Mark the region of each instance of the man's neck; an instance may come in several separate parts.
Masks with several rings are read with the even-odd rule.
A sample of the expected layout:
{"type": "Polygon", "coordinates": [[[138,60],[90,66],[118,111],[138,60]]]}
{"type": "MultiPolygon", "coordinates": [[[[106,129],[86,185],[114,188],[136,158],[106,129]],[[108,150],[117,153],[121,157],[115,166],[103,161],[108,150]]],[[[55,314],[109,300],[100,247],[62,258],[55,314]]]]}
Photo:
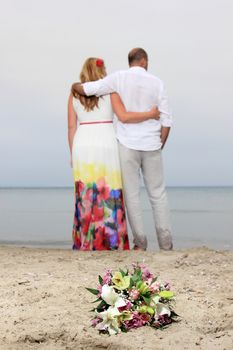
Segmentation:
{"type": "Polygon", "coordinates": [[[145,65],[137,64],[133,64],[128,67],[130,68],[134,68],[135,67],[142,68],[146,70],[147,70],[147,67],[143,66],[145,65]]]}

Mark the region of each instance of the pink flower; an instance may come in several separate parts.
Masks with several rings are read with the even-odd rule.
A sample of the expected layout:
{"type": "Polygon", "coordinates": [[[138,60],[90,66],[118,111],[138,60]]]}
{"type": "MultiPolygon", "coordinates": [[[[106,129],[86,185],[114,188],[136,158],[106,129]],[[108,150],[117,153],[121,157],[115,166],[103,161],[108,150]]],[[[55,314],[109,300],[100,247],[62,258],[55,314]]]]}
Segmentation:
{"type": "Polygon", "coordinates": [[[149,287],[150,291],[153,293],[159,292],[160,290],[160,283],[159,282],[156,282],[152,283],[149,287]]]}
{"type": "Polygon", "coordinates": [[[97,291],[98,289],[99,293],[97,296],[99,299],[101,297],[102,289],[102,285],[98,285],[100,286],[97,286],[97,291]]]}
{"type": "Polygon", "coordinates": [[[172,286],[170,282],[165,282],[164,284],[165,290],[171,290],[171,288],[172,286]]]}
{"type": "Polygon", "coordinates": [[[132,300],[134,300],[138,299],[138,298],[140,294],[140,292],[134,287],[133,287],[129,294],[132,300]]]}
{"type": "Polygon", "coordinates": [[[105,274],[103,278],[103,284],[107,284],[109,285],[111,281],[112,277],[111,272],[112,274],[112,270],[110,269],[108,269],[105,274]]]}

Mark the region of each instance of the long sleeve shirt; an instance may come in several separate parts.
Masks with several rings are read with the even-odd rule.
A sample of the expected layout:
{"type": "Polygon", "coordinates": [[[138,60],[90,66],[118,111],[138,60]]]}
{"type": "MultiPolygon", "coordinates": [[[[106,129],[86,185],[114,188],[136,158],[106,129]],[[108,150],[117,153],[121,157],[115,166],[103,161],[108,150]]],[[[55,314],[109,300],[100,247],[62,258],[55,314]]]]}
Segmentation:
{"type": "Polygon", "coordinates": [[[172,123],[172,118],[167,95],[165,91],[163,82],[155,76],[147,72],[144,68],[138,66],[134,66],[126,70],[116,72],[107,76],[103,79],[93,82],[88,82],[83,84],[84,91],[87,96],[95,95],[100,96],[112,93],[117,92],[121,98],[127,111],[136,112],[142,112],[149,111],[152,107],[157,106],[160,112],[160,120],[151,119],[143,122],[133,124],[133,123],[128,124],[117,121],[117,137],[120,143],[129,148],[144,151],[148,151],[160,149],[162,144],[160,138],[161,130],[161,126],[167,127],[171,127],[172,123]]]}

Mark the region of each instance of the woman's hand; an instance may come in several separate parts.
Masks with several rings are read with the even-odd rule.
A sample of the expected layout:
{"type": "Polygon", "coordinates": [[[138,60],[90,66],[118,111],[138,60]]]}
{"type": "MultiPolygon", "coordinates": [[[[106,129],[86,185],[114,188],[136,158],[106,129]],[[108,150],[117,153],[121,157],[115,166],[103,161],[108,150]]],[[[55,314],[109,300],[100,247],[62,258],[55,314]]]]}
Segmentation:
{"type": "Polygon", "coordinates": [[[159,120],[160,118],[160,112],[156,106],[154,107],[150,110],[152,120],[153,119],[159,120]]]}

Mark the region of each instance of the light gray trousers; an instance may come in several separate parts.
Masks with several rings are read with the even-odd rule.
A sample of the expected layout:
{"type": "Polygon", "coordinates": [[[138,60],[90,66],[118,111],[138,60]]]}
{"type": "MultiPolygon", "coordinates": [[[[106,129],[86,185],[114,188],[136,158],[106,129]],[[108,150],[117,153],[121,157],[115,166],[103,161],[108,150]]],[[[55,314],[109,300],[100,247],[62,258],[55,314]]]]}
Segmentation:
{"type": "Polygon", "coordinates": [[[160,249],[168,250],[172,249],[172,240],[170,223],[169,212],[163,174],[163,168],[162,163],[161,150],[151,151],[140,151],[127,148],[118,142],[123,184],[124,195],[128,218],[134,239],[134,244],[143,249],[147,249],[147,238],[144,232],[143,227],[142,211],[140,203],[140,168],[142,173],[145,185],[152,208],[156,232],[160,249]]]}

